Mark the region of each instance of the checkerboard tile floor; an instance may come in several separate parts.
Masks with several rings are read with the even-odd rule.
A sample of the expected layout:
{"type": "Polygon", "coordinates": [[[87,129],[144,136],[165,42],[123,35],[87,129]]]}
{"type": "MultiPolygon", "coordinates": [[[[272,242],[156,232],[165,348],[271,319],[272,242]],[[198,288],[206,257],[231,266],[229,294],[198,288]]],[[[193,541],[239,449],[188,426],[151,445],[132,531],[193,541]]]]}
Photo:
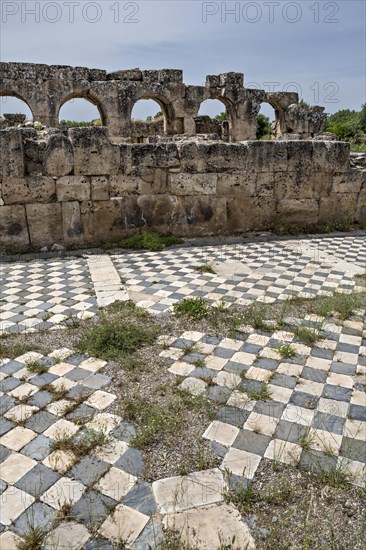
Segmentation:
{"type": "Polygon", "coordinates": [[[131,543],[140,537],[142,542],[151,528],[151,517],[156,511],[156,504],[151,485],[141,480],[145,468],[139,451],[130,447],[129,442],[135,432],[133,426],[122,421],[120,417],[105,411],[117,397],[104,389],[111,379],[101,372],[106,362],[83,355],[78,355],[67,349],[59,349],[47,356],[31,352],[12,360],[2,360],[0,364],[1,386],[0,406],[2,415],[0,437],[1,466],[0,471],[1,510],[0,515],[0,547],[6,550],[15,549],[29,531],[29,526],[42,528],[46,533],[45,547],[74,549],[102,547],[117,548],[118,541],[123,539],[131,543]],[[81,441],[92,438],[92,429],[105,433],[105,440],[84,456],[77,456],[70,450],[56,449],[58,440],[74,437],[81,441]],[[67,504],[73,522],[62,520],[62,512],[67,504]],[[42,373],[32,372],[34,365],[46,367],[42,373]],[[116,527],[114,517],[120,519],[116,527]]]}
{"type": "Polygon", "coordinates": [[[343,237],[341,242],[335,238],[328,238],[325,243],[320,239],[310,239],[248,243],[229,245],[170,249],[162,252],[150,252],[126,254],[112,253],[111,258],[125,283],[130,296],[140,305],[157,314],[168,312],[173,304],[189,296],[201,296],[214,301],[224,300],[229,303],[246,304],[256,300],[270,302],[296,295],[307,298],[331,293],[336,290],[342,292],[351,292],[355,287],[354,273],[347,271],[347,262],[357,262],[360,269],[366,266],[365,252],[366,240],[364,236],[357,237],[343,237]],[[216,274],[198,272],[195,268],[205,264],[213,264],[216,274]],[[343,263],[339,266],[339,257],[343,257],[343,263]],[[321,243],[321,255],[318,249],[321,243]],[[328,251],[325,256],[323,250],[328,251]]]}
{"type": "Polygon", "coordinates": [[[0,272],[0,332],[14,333],[57,328],[63,327],[69,318],[86,318],[95,314],[97,307],[96,299],[86,260],[82,258],[67,259],[33,260],[26,262],[7,263],[2,264],[0,272]]]}
{"type": "MultiPolygon", "coordinates": [[[[248,481],[252,479],[263,457],[315,470],[339,467],[350,473],[356,485],[365,487],[366,461],[366,331],[363,322],[347,321],[342,324],[327,323],[321,333],[322,339],[312,348],[302,344],[291,330],[281,330],[270,333],[252,331],[245,341],[213,336],[198,332],[186,331],[177,338],[161,336],[165,348],[160,355],[165,358],[170,372],[183,378],[179,386],[195,395],[204,395],[221,405],[217,417],[207,428],[203,437],[211,441],[215,452],[222,458],[221,469],[227,469],[235,476],[243,477],[248,481]],[[277,348],[288,343],[296,353],[292,358],[283,358],[277,348]]],[[[311,327],[312,320],[310,316],[303,320],[311,327]]]]}

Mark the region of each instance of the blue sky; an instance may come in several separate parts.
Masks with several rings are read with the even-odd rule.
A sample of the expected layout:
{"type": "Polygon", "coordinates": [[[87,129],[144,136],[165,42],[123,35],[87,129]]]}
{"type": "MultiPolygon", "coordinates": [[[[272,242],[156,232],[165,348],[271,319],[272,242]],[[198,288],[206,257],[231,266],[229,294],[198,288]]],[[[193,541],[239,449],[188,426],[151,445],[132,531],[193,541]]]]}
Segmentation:
{"type": "MultiPolygon", "coordinates": [[[[359,109],[365,101],[365,1],[361,0],[316,1],[300,0],[296,2],[285,0],[228,1],[172,0],[106,0],[95,2],[84,0],[41,0],[37,1],[1,0],[1,60],[94,67],[112,70],[139,67],[144,69],[165,68],[181,68],[184,72],[184,81],[189,84],[204,84],[206,75],[230,71],[243,72],[246,84],[265,89],[297,91],[308,102],[325,106],[327,112],[331,113],[343,108],[359,109]]],[[[87,102],[76,101],[62,115],[66,118],[93,118],[94,114],[87,102]]],[[[1,112],[20,112],[14,100],[1,101],[1,112]]],[[[143,117],[151,112],[147,102],[134,114],[143,117]]],[[[215,114],[217,109],[213,107],[207,113],[215,114]]]]}

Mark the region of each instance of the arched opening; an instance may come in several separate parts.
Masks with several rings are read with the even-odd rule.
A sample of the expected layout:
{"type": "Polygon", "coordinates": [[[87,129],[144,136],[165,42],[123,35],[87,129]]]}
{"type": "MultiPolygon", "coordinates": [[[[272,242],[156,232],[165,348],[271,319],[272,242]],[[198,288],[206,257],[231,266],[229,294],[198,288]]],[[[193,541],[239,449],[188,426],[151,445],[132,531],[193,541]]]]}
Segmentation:
{"type": "Polygon", "coordinates": [[[0,128],[16,127],[33,121],[33,114],[27,103],[22,99],[13,95],[0,94],[0,128]]]}
{"type": "Polygon", "coordinates": [[[263,102],[257,116],[256,123],[256,138],[260,140],[272,140],[277,138],[281,134],[280,127],[279,111],[272,105],[269,103],[263,102]]]}
{"type": "Polygon", "coordinates": [[[72,98],[65,99],[60,108],[58,118],[59,126],[69,128],[74,127],[103,126],[106,124],[105,117],[101,108],[96,101],[95,101],[81,97],[70,97],[72,98]]]}
{"type": "Polygon", "coordinates": [[[132,143],[144,143],[148,142],[150,137],[159,135],[163,135],[167,133],[167,126],[168,122],[167,117],[166,107],[160,100],[149,98],[140,98],[134,105],[131,114],[131,133],[130,137],[132,143]]]}
{"type": "Polygon", "coordinates": [[[225,104],[221,101],[217,99],[207,99],[201,103],[198,114],[195,118],[196,132],[198,134],[210,134],[214,133],[219,135],[219,138],[229,142],[230,137],[231,121],[230,114],[225,104]]]}

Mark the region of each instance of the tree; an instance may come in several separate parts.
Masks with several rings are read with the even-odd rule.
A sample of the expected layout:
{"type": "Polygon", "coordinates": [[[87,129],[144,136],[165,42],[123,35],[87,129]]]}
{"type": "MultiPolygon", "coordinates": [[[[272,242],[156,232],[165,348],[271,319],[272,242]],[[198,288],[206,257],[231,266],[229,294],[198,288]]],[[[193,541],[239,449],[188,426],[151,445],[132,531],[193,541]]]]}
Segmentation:
{"type": "Polygon", "coordinates": [[[257,115],[257,122],[256,137],[257,139],[261,139],[265,136],[267,136],[271,134],[271,125],[269,117],[266,116],[261,113],[257,115]]]}
{"type": "Polygon", "coordinates": [[[215,116],[215,120],[222,122],[228,120],[227,112],[225,111],[226,112],[221,112],[221,113],[215,116]]]}

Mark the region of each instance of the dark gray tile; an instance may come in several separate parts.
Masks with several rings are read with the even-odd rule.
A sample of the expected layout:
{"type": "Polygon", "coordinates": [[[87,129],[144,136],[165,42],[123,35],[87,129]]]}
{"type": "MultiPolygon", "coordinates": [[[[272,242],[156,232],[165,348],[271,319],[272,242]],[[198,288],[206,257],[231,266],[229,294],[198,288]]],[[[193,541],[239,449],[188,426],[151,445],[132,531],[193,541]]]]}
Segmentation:
{"type": "Polygon", "coordinates": [[[328,360],[332,360],[334,355],[334,351],[332,350],[327,349],[323,348],[318,348],[314,347],[313,349],[312,347],[310,354],[311,356],[319,358],[328,360]]]}
{"type": "Polygon", "coordinates": [[[195,378],[199,378],[203,380],[210,380],[218,374],[214,371],[210,369],[202,367],[198,367],[193,370],[189,375],[191,377],[195,378]]]}
{"type": "Polygon", "coordinates": [[[72,514],[78,522],[85,524],[99,525],[112,511],[116,507],[117,502],[110,498],[98,492],[92,490],[86,492],[78,502],[72,507],[72,514]]]}
{"type": "Polygon", "coordinates": [[[233,425],[237,427],[242,427],[244,423],[250,415],[250,411],[243,410],[236,407],[229,406],[225,406],[220,408],[217,414],[216,419],[221,422],[233,425]]]}
{"type": "Polygon", "coordinates": [[[95,391],[91,388],[89,388],[80,384],[77,384],[68,391],[66,395],[66,398],[73,400],[86,399],[95,391]]]}
{"type": "Polygon", "coordinates": [[[280,364],[280,360],[276,360],[267,358],[263,358],[256,360],[253,366],[271,371],[275,371],[279,365],[280,364]]]}
{"type": "Polygon", "coordinates": [[[5,393],[11,391],[23,383],[18,379],[10,376],[0,381],[0,391],[5,393]]]}
{"type": "Polygon", "coordinates": [[[50,439],[42,435],[39,435],[29,443],[22,449],[22,454],[23,454],[35,460],[40,461],[44,460],[51,452],[51,445],[52,443],[50,439]]]}
{"type": "Polygon", "coordinates": [[[130,448],[125,452],[115,464],[118,467],[129,473],[138,477],[144,476],[146,469],[142,456],[142,453],[136,449],[130,448]]]}
{"type": "Polygon", "coordinates": [[[207,395],[208,399],[215,401],[222,404],[226,403],[230,396],[232,392],[228,387],[214,385],[209,387],[207,391],[207,395]]]}
{"type": "Polygon", "coordinates": [[[86,421],[92,418],[97,411],[95,409],[84,403],[82,403],[78,406],[71,412],[66,415],[66,419],[72,421],[86,421]]]}
{"type": "Polygon", "coordinates": [[[40,390],[31,396],[28,402],[30,405],[35,406],[39,408],[43,408],[45,407],[53,401],[53,397],[52,393],[44,390],[40,390]]]}
{"type": "Polygon", "coordinates": [[[100,460],[95,457],[91,456],[86,456],[79,461],[68,473],[68,477],[74,478],[82,483],[88,487],[92,485],[110,468],[110,464],[100,460]]]}
{"type": "Polygon", "coordinates": [[[324,430],[331,432],[335,434],[342,435],[343,433],[343,427],[345,423],[345,418],[340,417],[335,415],[322,412],[316,411],[312,423],[312,427],[317,429],[324,430]]]}
{"type": "Polygon", "coordinates": [[[4,435],[6,433],[15,426],[14,422],[11,421],[2,417],[0,419],[0,436],[4,435]]]}
{"type": "Polygon", "coordinates": [[[297,443],[306,435],[307,431],[306,427],[295,423],[284,420],[280,420],[278,424],[275,432],[274,437],[285,441],[293,443],[297,443]]]}
{"type": "Polygon", "coordinates": [[[349,412],[348,414],[350,419],[355,420],[360,420],[366,422],[366,406],[357,405],[355,404],[351,404],[349,408],[349,412]]]}
{"type": "Polygon", "coordinates": [[[328,377],[328,373],[327,372],[316,369],[309,367],[304,367],[301,374],[301,378],[304,379],[319,383],[325,383],[328,377]]]}
{"type": "Polygon", "coordinates": [[[297,406],[306,408],[315,410],[317,406],[319,401],[319,398],[310,394],[302,392],[296,391],[294,391],[291,396],[289,402],[297,406]]]}
{"type": "Polygon", "coordinates": [[[349,402],[351,398],[352,393],[352,389],[344,388],[340,386],[330,385],[331,384],[326,384],[323,391],[322,396],[329,399],[333,399],[339,401],[349,402]]]}
{"type": "Polygon", "coordinates": [[[347,375],[352,376],[356,373],[356,365],[352,365],[347,363],[339,362],[332,362],[330,368],[330,372],[334,372],[334,373],[347,375]]]}
{"type": "Polygon", "coordinates": [[[11,451],[6,447],[1,444],[0,445],[0,463],[4,462],[6,459],[11,453],[11,451]]]}
{"type": "Polygon", "coordinates": [[[23,368],[24,368],[25,364],[21,362],[15,360],[11,360],[0,367],[0,372],[11,375],[17,372],[23,368]]]}
{"type": "Polygon", "coordinates": [[[50,373],[45,373],[38,375],[31,379],[31,383],[39,387],[50,384],[52,382],[58,378],[57,376],[50,373]]]}
{"type": "Polygon", "coordinates": [[[284,403],[278,402],[271,400],[266,401],[258,401],[255,405],[253,410],[257,413],[263,414],[268,416],[272,418],[280,418],[286,406],[284,403]]]}
{"type": "Polygon", "coordinates": [[[328,455],[322,452],[314,450],[303,450],[300,459],[298,466],[302,469],[318,474],[326,471],[328,472],[334,470],[337,466],[337,457],[328,455]]]}
{"type": "Polygon", "coordinates": [[[241,429],[233,444],[233,447],[262,456],[263,456],[271,440],[270,436],[262,434],[247,430],[241,429]]]}
{"type": "Polygon", "coordinates": [[[19,535],[23,536],[29,533],[30,527],[41,530],[44,532],[50,531],[53,527],[54,520],[56,519],[57,511],[44,503],[39,502],[35,502],[20,516],[12,526],[12,530],[19,535]]]}
{"type": "Polygon", "coordinates": [[[236,352],[233,350],[227,349],[229,348],[216,347],[213,352],[212,356],[228,359],[230,359],[236,352]]]}
{"type": "Polygon", "coordinates": [[[57,481],[61,477],[58,473],[42,464],[38,464],[33,468],[18,481],[15,484],[15,486],[24,491],[36,497],[40,496],[57,481]]]}
{"type": "Polygon", "coordinates": [[[241,391],[248,393],[257,392],[261,392],[263,388],[264,384],[265,383],[256,380],[246,379],[244,379],[240,384],[238,387],[238,390],[241,391]]]}
{"type": "Polygon", "coordinates": [[[11,409],[15,404],[15,399],[12,397],[8,395],[2,395],[4,396],[0,396],[0,414],[3,415],[11,409]]]}
{"type": "Polygon", "coordinates": [[[98,374],[93,374],[81,382],[81,384],[87,386],[85,387],[91,388],[97,390],[103,387],[108,384],[111,380],[111,378],[107,376],[97,373],[98,374]]]}
{"type": "Polygon", "coordinates": [[[82,362],[90,358],[90,356],[86,355],[77,354],[69,357],[65,360],[65,362],[71,365],[77,366],[82,362]]]}
{"type": "Polygon", "coordinates": [[[297,379],[294,377],[279,373],[276,373],[271,380],[271,384],[272,384],[291,389],[295,388],[295,387],[297,383],[297,379]]]}
{"type": "MultiPolygon", "coordinates": [[[[246,372],[249,370],[250,366],[248,365],[244,365],[240,363],[231,361],[228,361],[224,367],[225,371],[240,375],[242,374],[240,373],[246,372]]],[[[192,374],[189,375],[192,376],[192,374]]]]}
{"type": "Polygon", "coordinates": [[[43,410],[38,412],[29,418],[25,423],[25,427],[34,431],[40,434],[46,430],[60,418],[48,412],[43,410]]]}
{"type": "Polygon", "coordinates": [[[156,513],[157,509],[156,502],[152,492],[151,485],[145,482],[138,482],[126,496],[123,501],[125,505],[137,510],[146,515],[152,516],[156,513]]]}
{"type": "Polygon", "coordinates": [[[347,437],[343,437],[341,447],[339,452],[340,456],[343,456],[351,460],[366,463],[366,441],[356,439],[347,437]]]}
{"type": "Polygon", "coordinates": [[[83,381],[87,378],[93,374],[92,371],[89,371],[85,369],[77,367],[76,367],[70,371],[66,374],[65,373],[64,378],[77,382],[83,381]]]}
{"type": "Polygon", "coordinates": [[[117,439],[121,441],[124,441],[128,443],[135,437],[136,433],[136,428],[131,423],[123,421],[111,432],[111,435],[117,439]]]}

